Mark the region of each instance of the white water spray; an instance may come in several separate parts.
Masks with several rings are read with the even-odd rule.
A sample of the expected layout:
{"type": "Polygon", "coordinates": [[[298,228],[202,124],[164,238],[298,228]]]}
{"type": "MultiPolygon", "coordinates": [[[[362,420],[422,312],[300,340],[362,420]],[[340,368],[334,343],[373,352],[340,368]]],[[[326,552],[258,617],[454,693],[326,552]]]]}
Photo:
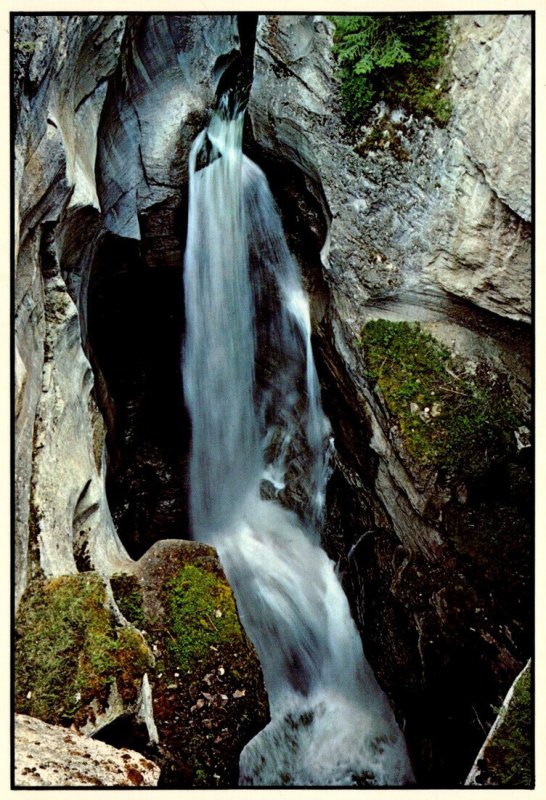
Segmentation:
{"type": "Polygon", "coordinates": [[[313,526],[320,520],[328,471],[330,429],[320,405],[320,391],[312,354],[309,306],[264,174],[242,152],[243,113],[231,119],[222,109],[195,141],[191,151],[189,215],[184,277],[187,331],[183,371],[186,399],[192,422],[192,437],[190,502],[194,536],[215,545],[236,596],[240,617],[259,654],[270,701],[271,723],[244,748],[240,764],[240,785],[295,786],[405,785],[413,779],[404,741],[387,701],[363,655],[361,643],[333,565],[320,546],[313,526]],[[275,500],[264,500],[261,490],[264,477],[277,492],[287,485],[294,443],[306,452],[307,470],[300,477],[306,502],[298,517],[275,500]]]}

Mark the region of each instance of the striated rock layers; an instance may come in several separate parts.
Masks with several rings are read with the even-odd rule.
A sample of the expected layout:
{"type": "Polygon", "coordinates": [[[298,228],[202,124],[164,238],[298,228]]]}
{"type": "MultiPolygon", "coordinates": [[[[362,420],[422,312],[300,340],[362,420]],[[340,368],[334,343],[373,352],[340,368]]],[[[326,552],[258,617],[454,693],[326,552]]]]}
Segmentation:
{"type": "MultiPolygon", "coordinates": [[[[525,15],[462,15],[451,18],[452,120],[441,129],[392,109],[376,108],[364,130],[348,133],[343,124],[332,47],[333,24],[322,16],[260,16],[254,33],[255,15],[17,16],[14,21],[15,143],[15,573],[17,602],[30,584],[88,572],[141,575],[132,562],[159,540],[186,535],[185,467],[189,436],[178,369],[184,322],[180,293],[187,196],[187,159],[190,142],[206,120],[218,85],[241,59],[253,73],[246,134],[247,149],[268,175],[311,296],[317,359],[337,447],[324,540],[339,567],[364,637],[367,655],[404,725],[420,786],[455,785],[464,781],[503,695],[530,654],[530,453],[528,430],[530,369],[530,18],[525,15]],[[399,421],[372,377],[358,342],[364,323],[376,319],[420,321],[461,363],[460,369],[511,399],[504,426],[513,446],[499,468],[477,480],[410,457],[399,421]],[[372,148],[369,133],[379,127],[385,140],[372,148]]],[[[224,737],[220,663],[213,664],[213,691],[193,686],[191,719],[204,714],[212,732],[205,765],[169,762],[173,782],[214,781],[214,749],[224,737]]],[[[181,712],[157,677],[174,720],[181,712]]],[[[171,719],[163,722],[165,736],[176,739],[171,719]]],[[[130,735],[120,722],[111,741],[130,735]]],[[[142,680],[141,697],[150,706],[149,690],[142,680]]],[[[234,686],[228,703],[243,700],[234,686]]],[[[144,580],[145,603],[154,601],[144,580]]]]}

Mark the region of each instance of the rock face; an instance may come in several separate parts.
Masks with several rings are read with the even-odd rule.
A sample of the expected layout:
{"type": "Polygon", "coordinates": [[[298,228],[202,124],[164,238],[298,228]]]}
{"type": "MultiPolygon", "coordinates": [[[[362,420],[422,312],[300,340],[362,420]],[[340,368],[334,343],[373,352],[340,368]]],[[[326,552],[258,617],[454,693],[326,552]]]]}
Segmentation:
{"type": "Polygon", "coordinates": [[[325,547],[339,565],[360,626],[367,655],[396,708],[411,750],[419,786],[443,786],[461,783],[483,739],[483,727],[492,723],[490,706],[498,704],[530,652],[530,474],[526,451],[516,450],[517,425],[507,422],[512,454],[505,471],[476,482],[442,477],[442,469],[422,469],[407,453],[399,423],[369,374],[359,343],[362,326],[371,319],[419,320],[471,373],[476,370],[503,385],[520,418],[528,422],[531,360],[528,322],[530,318],[530,18],[525,15],[456,16],[451,20],[452,118],[444,130],[381,108],[363,132],[363,143],[373,126],[397,127],[398,146],[357,151],[342,126],[335,66],[331,52],[332,24],[322,17],[269,15],[258,23],[254,80],[249,108],[256,150],[273,173],[290,163],[295,187],[276,187],[280,206],[308,205],[307,218],[315,231],[314,247],[297,252],[315,305],[317,355],[325,405],[336,437],[336,468],[330,482],[325,547]]]}
{"type": "Polygon", "coordinates": [[[160,771],[158,766],[138,753],[124,748],[119,750],[102,742],[93,740],[62,727],[50,725],[37,719],[18,713],[15,717],[15,786],[20,787],[110,787],[150,787],[157,786],[160,771]]]}
{"type": "Polygon", "coordinates": [[[123,17],[35,17],[16,17],[14,30],[17,125],[15,139],[15,207],[16,229],[15,308],[16,385],[15,522],[15,562],[16,600],[20,600],[29,576],[39,570],[50,576],[76,572],[79,557],[102,569],[117,568],[128,559],[118,539],[104,497],[99,420],[93,410],[91,369],[81,349],[79,315],[61,277],[54,228],[65,208],[85,204],[98,208],[93,169],[98,121],[105,93],[105,82],[117,62],[124,23],[123,17]]]}
{"type": "Polygon", "coordinates": [[[409,290],[452,294],[513,319],[529,321],[530,307],[530,25],[529,15],[453,18],[453,119],[444,131],[406,119],[400,131],[407,159],[401,160],[382,150],[359,156],[343,134],[337,79],[331,48],[332,24],[323,17],[261,16],[257,36],[255,72],[249,111],[256,140],[266,150],[300,168],[331,223],[322,258],[339,318],[352,325],[362,318],[368,300],[409,290]],[[512,136],[516,134],[521,147],[514,153],[512,136]],[[510,94],[510,104],[499,102],[502,93],[510,94]],[[480,70],[480,63],[488,62],[487,71],[480,70]]]}
{"type": "Polygon", "coordinates": [[[120,236],[141,239],[141,233],[138,215],[144,208],[155,205],[179,192],[187,177],[187,155],[192,139],[206,121],[206,110],[212,106],[217,82],[239,48],[237,21],[234,15],[181,16],[161,15],[147,15],[129,21],[122,57],[114,78],[110,83],[100,130],[97,166],[99,195],[106,229],[120,236]]]}
{"type": "MultiPolygon", "coordinates": [[[[258,661],[239,624],[233,598],[215,555],[206,548],[198,565],[185,565],[197,581],[201,567],[229,606],[233,639],[241,649],[202,655],[194,677],[212,702],[184,682],[166,653],[157,672],[139,627],[159,624],[139,615],[133,623],[134,597],[128,604],[123,579],[134,566],[115,529],[105,491],[106,467],[115,465],[117,447],[138,435],[123,382],[111,361],[96,357],[101,345],[128,357],[129,382],[142,380],[131,354],[97,336],[105,309],[100,299],[101,260],[106,272],[117,252],[126,252],[126,262],[149,288],[159,275],[157,319],[164,313],[163,295],[178,297],[184,227],[165,238],[165,228],[179,221],[189,146],[214,98],[215,88],[239,47],[237,24],[233,14],[206,17],[149,15],[138,16],[16,16],[14,27],[17,127],[15,145],[16,272],[15,277],[16,449],[16,564],[18,709],[57,723],[72,724],[85,734],[158,755],[164,785],[236,785],[239,750],[267,719],[267,702],[258,661]],[[230,691],[225,702],[219,691],[230,691]]],[[[171,543],[160,574],[148,581],[140,563],[135,567],[145,586],[146,603],[155,607],[169,593],[164,583],[181,564],[183,543],[171,543]]],[[[179,370],[180,309],[166,313],[173,323],[168,327],[171,384],[164,393],[171,398],[172,413],[183,417],[180,388],[173,390],[179,370]]],[[[169,471],[167,490],[184,481],[178,453],[173,466],[160,449],[155,465],[150,444],[144,482],[169,471]]],[[[127,776],[113,777],[107,760],[104,772],[69,774],[57,765],[60,782],[122,782],[127,776]]],[[[178,536],[187,533],[163,496],[163,505],[149,523],[178,536]]],[[[158,783],[156,767],[148,776],[131,771],[129,785],[158,783]]],[[[49,781],[51,777],[25,771],[26,780],[49,781]]],[[[109,307],[119,267],[107,287],[109,307]]],[[[122,332],[122,320],[116,329],[106,328],[113,339],[122,332]]],[[[139,556],[150,540],[132,549],[139,556]]],[[[164,626],[162,637],[173,636],[164,626]]],[[[139,343],[146,344],[144,328],[139,343]]]]}

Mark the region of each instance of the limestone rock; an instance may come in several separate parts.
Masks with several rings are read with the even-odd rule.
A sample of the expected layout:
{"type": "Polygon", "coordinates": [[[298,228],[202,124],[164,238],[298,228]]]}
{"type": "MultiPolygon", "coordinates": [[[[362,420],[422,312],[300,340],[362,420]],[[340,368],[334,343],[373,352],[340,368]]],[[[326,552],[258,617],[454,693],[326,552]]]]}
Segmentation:
{"type": "Polygon", "coordinates": [[[90,435],[87,407],[91,386],[90,373],[79,343],[79,321],[59,275],[51,228],[69,203],[98,205],[93,172],[98,122],[105,91],[105,82],[117,62],[125,18],[118,16],[14,16],[14,67],[16,120],[14,177],[16,233],[15,298],[15,333],[20,381],[15,432],[15,565],[16,603],[20,600],[30,574],[43,567],[50,575],[76,571],[72,514],[85,493],[86,524],[81,526],[83,550],[89,545],[102,569],[112,554],[117,563],[127,559],[114,534],[97,468],[86,451],[90,435]],[[55,458],[67,456],[68,462],[55,479],[55,458]],[[35,443],[41,459],[40,475],[35,474],[35,443]],[[58,422],[59,428],[43,427],[58,422]],[[71,358],[78,367],[72,371],[71,358]]]}
{"type": "Polygon", "coordinates": [[[158,766],[138,753],[125,748],[117,749],[100,741],[94,740],[68,729],[48,724],[40,720],[21,714],[15,714],[15,786],[20,787],[121,787],[157,787],[160,770],[158,766]]]}
{"type": "MultiPolygon", "coordinates": [[[[321,202],[329,228],[322,252],[323,265],[339,317],[354,327],[370,299],[406,291],[451,293],[509,318],[530,321],[530,230],[529,226],[530,170],[530,17],[525,15],[497,16],[479,26],[471,16],[453,18],[454,78],[451,92],[454,109],[452,119],[445,130],[402,116],[400,135],[407,159],[401,161],[388,151],[370,151],[359,156],[343,131],[336,70],[331,51],[333,25],[321,16],[261,16],[257,36],[255,74],[249,109],[257,142],[277,159],[286,159],[300,169],[316,198],[321,202]],[[509,145],[517,131],[518,153],[509,145]],[[293,50],[285,43],[294,39],[301,44],[293,50]],[[510,103],[497,102],[507,93],[510,103]],[[489,64],[483,72],[478,69],[481,62],[489,64]]],[[[383,123],[391,112],[382,109],[383,123]]]]}
{"type": "Polygon", "coordinates": [[[125,53],[109,86],[99,143],[97,166],[100,201],[107,230],[126,237],[140,239],[141,234],[137,213],[180,192],[181,185],[187,178],[187,156],[191,142],[206,120],[205,111],[212,106],[217,83],[239,45],[235,15],[152,15],[130,20],[125,53]]]}
{"type": "Polygon", "coordinates": [[[455,108],[454,124],[472,161],[484,173],[486,180],[498,197],[517,215],[528,222],[531,218],[531,75],[530,42],[531,16],[522,14],[501,15],[493,14],[478,18],[472,15],[457,17],[453,60],[454,84],[452,90],[452,98],[455,108]]]}

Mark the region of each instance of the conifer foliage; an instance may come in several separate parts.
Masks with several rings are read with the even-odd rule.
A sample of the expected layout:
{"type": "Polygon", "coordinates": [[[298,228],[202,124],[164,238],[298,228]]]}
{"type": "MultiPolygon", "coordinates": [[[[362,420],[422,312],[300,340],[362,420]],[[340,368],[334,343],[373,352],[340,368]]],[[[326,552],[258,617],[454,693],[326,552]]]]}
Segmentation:
{"type": "Polygon", "coordinates": [[[374,104],[383,99],[392,108],[401,107],[418,118],[429,116],[439,125],[446,125],[451,113],[451,106],[446,94],[449,82],[446,58],[448,42],[447,17],[443,15],[381,14],[382,15],[334,16],[330,18],[335,22],[334,51],[341,67],[342,81],[341,91],[344,108],[350,123],[361,124],[374,104]]]}

